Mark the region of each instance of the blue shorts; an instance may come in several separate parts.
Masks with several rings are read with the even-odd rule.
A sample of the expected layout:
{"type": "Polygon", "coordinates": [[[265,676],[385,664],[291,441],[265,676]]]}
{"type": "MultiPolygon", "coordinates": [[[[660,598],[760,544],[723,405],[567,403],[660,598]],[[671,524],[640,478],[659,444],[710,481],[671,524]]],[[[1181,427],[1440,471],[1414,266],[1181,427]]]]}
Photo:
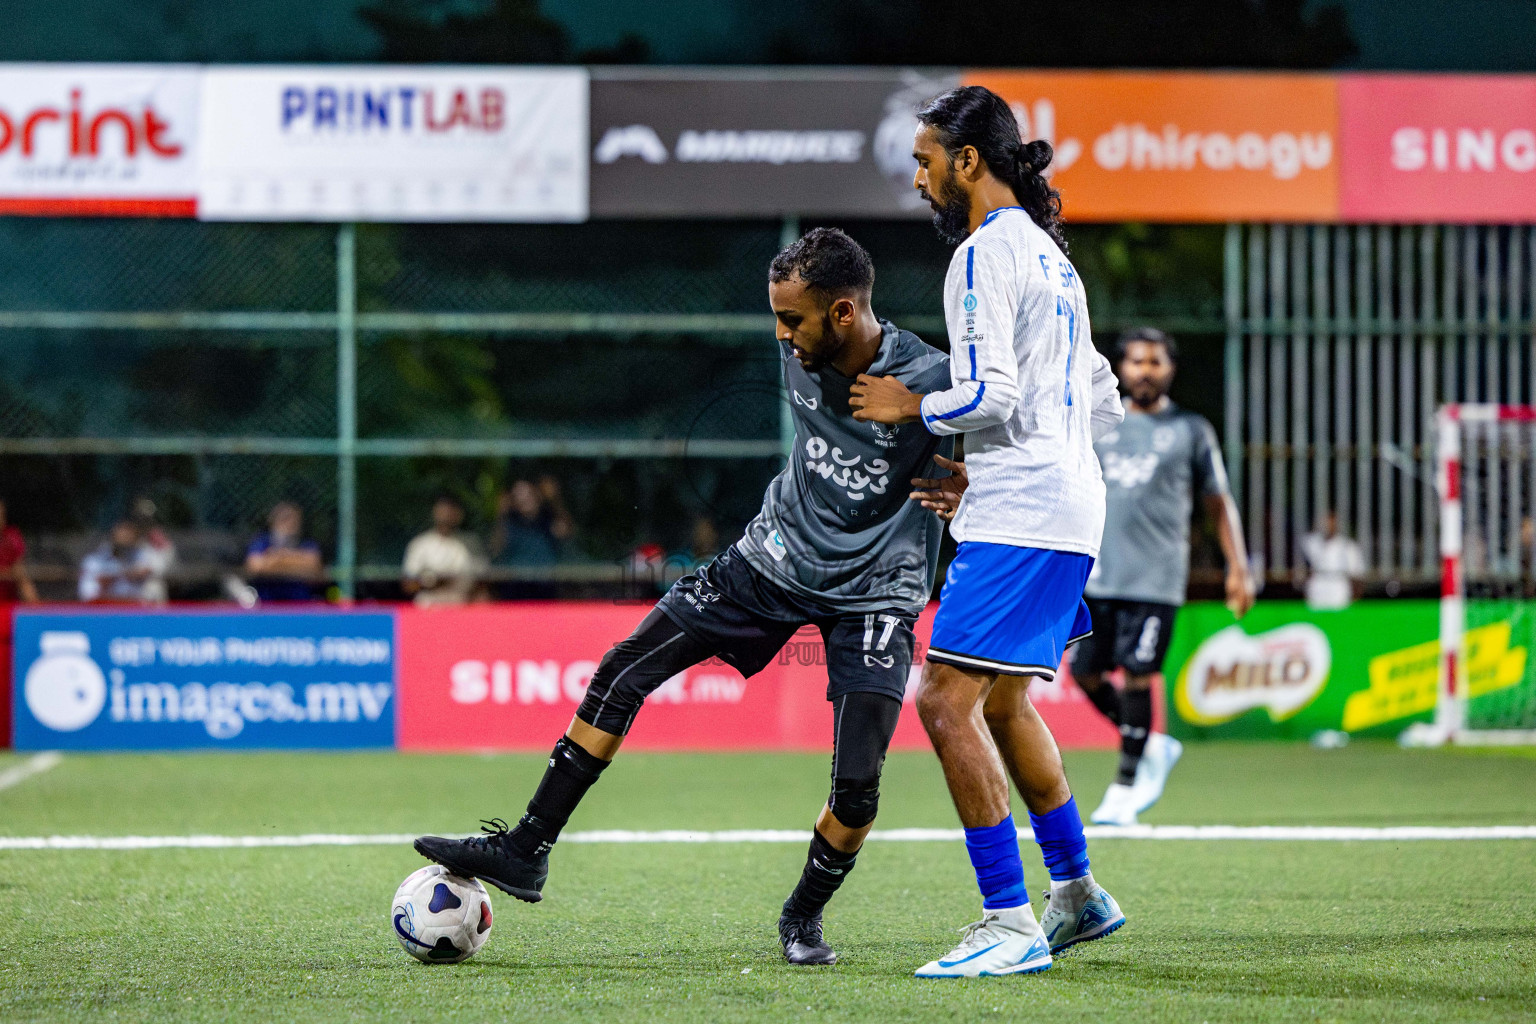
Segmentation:
{"type": "Polygon", "coordinates": [[[1090,555],[991,543],[967,542],[960,544],[940,594],[940,605],[934,623],[927,659],[963,668],[1053,679],[1067,647],[1092,633],[1092,621],[1082,594],[1094,561],[1090,555]]]}

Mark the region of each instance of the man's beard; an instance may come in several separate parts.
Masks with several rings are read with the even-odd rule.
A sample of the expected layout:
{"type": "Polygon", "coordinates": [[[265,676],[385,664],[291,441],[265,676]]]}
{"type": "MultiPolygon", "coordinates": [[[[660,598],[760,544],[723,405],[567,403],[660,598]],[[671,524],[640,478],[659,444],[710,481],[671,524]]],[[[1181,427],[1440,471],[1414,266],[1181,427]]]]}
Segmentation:
{"type": "Polygon", "coordinates": [[[1156,404],[1170,389],[1166,386],[1147,381],[1141,381],[1129,389],[1133,401],[1137,406],[1148,407],[1156,404]]]}
{"type": "Polygon", "coordinates": [[[807,361],[801,364],[807,373],[816,373],[825,368],[829,362],[841,352],[843,346],[837,342],[837,338],[834,332],[830,315],[823,313],[822,324],[822,346],[817,353],[807,353],[807,361]]]}
{"type": "Polygon", "coordinates": [[[933,224],[942,241],[951,245],[958,245],[970,235],[971,200],[969,195],[950,176],[942,181],[930,202],[934,207],[933,224]]]}

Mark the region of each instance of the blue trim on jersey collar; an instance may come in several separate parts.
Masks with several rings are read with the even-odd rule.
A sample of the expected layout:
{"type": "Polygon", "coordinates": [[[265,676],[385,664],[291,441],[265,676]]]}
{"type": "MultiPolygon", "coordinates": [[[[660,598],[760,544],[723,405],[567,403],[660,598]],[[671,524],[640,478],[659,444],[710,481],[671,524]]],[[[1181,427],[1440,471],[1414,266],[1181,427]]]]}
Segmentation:
{"type": "Polygon", "coordinates": [[[987,226],[1002,213],[1006,211],[1017,210],[1022,211],[1025,209],[1021,206],[1004,206],[996,209],[990,212],[985,218],[981,227],[987,226]]]}

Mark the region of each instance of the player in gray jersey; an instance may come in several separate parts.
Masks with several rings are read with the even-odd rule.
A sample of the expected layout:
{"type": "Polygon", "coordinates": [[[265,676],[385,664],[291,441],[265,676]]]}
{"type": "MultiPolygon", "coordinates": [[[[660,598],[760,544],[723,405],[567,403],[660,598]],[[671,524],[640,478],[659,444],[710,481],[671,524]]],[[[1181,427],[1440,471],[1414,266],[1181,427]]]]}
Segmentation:
{"type": "Polygon", "coordinates": [[[1154,328],[1140,328],[1124,334],[1117,343],[1114,367],[1129,398],[1123,423],[1095,443],[1106,487],[1106,521],[1100,557],[1088,580],[1085,594],[1093,618],[1093,635],[1072,649],[1072,673],[1097,708],[1120,729],[1121,757],[1117,777],[1090,818],[1094,823],[1128,825],[1156,802],[1183,747],[1170,737],[1152,732],[1152,691],[1163,684],[1162,668],[1177,608],[1184,603],[1188,574],[1191,521],[1195,495],[1200,495],[1203,512],[1214,524],[1227,565],[1226,604],[1239,618],[1252,606],[1253,594],[1240,521],[1231,495],[1214,430],[1205,418],[1176,406],[1167,396],[1178,364],[1174,340],[1154,328]],[[1124,686],[1119,691],[1104,678],[1116,668],[1124,671],[1124,686]]]}
{"type": "Polygon", "coordinates": [[[669,678],[713,656],[749,677],[765,667],[802,626],[817,626],[825,642],[834,738],[831,793],[817,820],[801,879],[783,906],[778,929],[784,954],[791,964],[831,964],[837,957],[822,937],[822,909],[846,877],[875,818],[881,769],[899,715],[915,647],[914,625],[931,593],[943,523],[908,496],[913,479],[938,477],[936,460],[950,453],[953,445],[915,423],[894,427],[854,420],[849,390],[860,373],[892,378],[914,391],[933,391],[949,382],[949,357],[875,316],[869,304],[875,271],[865,250],[840,230],[816,229],[778,254],[770,266],[769,287],[786,387],[796,429],[790,461],[768,487],[762,511],[735,545],[674,585],[631,635],[605,654],[524,815],[514,828],[491,818],[483,836],[462,840],[422,836],[416,850],[460,875],[478,877],[527,902],[541,901],[550,850],[581,798],[616,755],[645,698],[669,678]]]}

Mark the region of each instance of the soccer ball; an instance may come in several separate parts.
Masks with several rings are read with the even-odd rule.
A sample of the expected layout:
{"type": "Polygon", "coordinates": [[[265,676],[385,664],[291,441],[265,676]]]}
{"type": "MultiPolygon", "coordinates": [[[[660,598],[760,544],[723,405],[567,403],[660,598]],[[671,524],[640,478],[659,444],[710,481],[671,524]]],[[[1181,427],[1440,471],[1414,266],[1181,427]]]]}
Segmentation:
{"type": "Polygon", "coordinates": [[[394,896],[391,912],[392,929],[405,951],[423,963],[459,963],[473,956],[485,942],[492,925],[492,910],[487,891],[479,881],[454,875],[441,865],[431,864],[414,872],[403,881],[394,896]]]}

